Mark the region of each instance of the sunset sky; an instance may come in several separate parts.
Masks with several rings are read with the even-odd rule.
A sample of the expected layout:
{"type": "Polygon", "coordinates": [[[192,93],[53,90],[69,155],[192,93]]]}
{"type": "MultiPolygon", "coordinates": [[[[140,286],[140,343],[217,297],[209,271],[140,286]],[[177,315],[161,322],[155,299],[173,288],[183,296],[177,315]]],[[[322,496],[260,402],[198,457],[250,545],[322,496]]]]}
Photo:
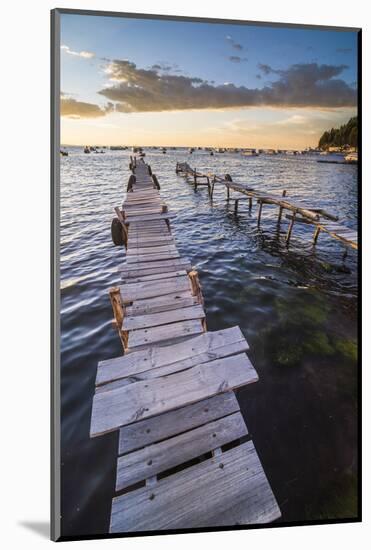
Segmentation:
{"type": "Polygon", "coordinates": [[[356,114],[357,36],[353,30],[347,32],[191,22],[135,19],[61,14],[61,144],[80,145],[152,145],[299,148],[316,145],[323,130],[340,125],[356,114]]]}

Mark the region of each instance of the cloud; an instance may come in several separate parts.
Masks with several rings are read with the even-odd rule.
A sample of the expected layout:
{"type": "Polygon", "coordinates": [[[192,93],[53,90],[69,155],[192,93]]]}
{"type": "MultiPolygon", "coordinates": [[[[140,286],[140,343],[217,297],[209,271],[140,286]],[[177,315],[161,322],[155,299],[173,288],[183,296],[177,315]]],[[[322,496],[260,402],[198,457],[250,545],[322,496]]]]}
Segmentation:
{"type": "Polygon", "coordinates": [[[174,72],[182,72],[177,64],[172,64],[164,62],[158,62],[150,67],[151,70],[167,72],[171,71],[174,72]]]}
{"type": "Polygon", "coordinates": [[[138,112],[155,112],[194,109],[215,109],[238,108],[255,106],[290,107],[336,108],[356,105],[356,91],[344,81],[338,78],[347,65],[320,65],[316,63],[302,64],[295,64],[284,70],[278,70],[263,64],[258,65],[262,73],[272,75],[277,79],[260,89],[231,85],[216,85],[197,77],[161,73],[155,69],[140,69],[134,63],[127,60],[114,60],[107,65],[106,72],[112,84],[97,92],[115,104],[116,110],[123,113],[138,112]]]}
{"type": "Polygon", "coordinates": [[[271,73],[275,71],[268,65],[266,64],[259,63],[258,66],[259,70],[265,75],[271,74],[271,73]]]}
{"type": "Polygon", "coordinates": [[[277,121],[276,124],[285,126],[288,125],[304,125],[309,124],[311,120],[309,117],[297,114],[295,114],[285,119],[277,121]]]}
{"type": "Polygon", "coordinates": [[[79,52],[71,50],[68,45],[62,45],[61,48],[64,52],[74,56],[82,57],[83,58],[90,59],[95,57],[95,55],[93,52],[85,51],[84,50],[79,52]]]}
{"type": "Polygon", "coordinates": [[[86,102],[82,102],[70,97],[68,97],[62,94],[61,99],[60,106],[61,112],[61,116],[69,118],[77,119],[84,118],[97,118],[102,117],[114,110],[114,106],[112,103],[108,102],[106,106],[102,108],[98,105],[86,102]]]}
{"type": "Polygon", "coordinates": [[[243,62],[247,62],[249,60],[245,57],[242,58],[242,57],[234,55],[228,57],[231,62],[239,63],[243,62]]]}
{"type": "Polygon", "coordinates": [[[227,34],[226,39],[234,49],[241,51],[245,48],[240,44],[234,41],[232,37],[229,34],[228,36],[227,34]]]}

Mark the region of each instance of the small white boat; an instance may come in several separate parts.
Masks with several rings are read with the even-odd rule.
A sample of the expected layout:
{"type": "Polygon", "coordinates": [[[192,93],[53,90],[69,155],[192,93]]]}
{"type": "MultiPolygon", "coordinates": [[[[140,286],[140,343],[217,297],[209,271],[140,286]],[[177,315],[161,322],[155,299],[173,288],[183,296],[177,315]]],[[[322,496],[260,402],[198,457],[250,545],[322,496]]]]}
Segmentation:
{"type": "Polygon", "coordinates": [[[345,163],[350,164],[357,164],[358,162],[358,154],[357,152],[353,152],[346,155],[344,158],[345,163]]]}

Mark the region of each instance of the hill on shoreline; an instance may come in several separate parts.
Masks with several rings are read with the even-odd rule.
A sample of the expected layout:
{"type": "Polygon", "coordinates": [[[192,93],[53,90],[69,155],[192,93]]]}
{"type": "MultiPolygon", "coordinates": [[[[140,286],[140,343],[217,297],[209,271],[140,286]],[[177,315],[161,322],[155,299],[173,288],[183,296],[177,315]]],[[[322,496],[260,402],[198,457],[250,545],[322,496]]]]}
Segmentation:
{"type": "Polygon", "coordinates": [[[358,117],[352,117],[347,123],[343,125],[336,129],[332,128],[332,129],[323,133],[318,143],[318,147],[322,149],[327,149],[330,147],[341,147],[347,145],[353,147],[358,147],[358,117]]]}

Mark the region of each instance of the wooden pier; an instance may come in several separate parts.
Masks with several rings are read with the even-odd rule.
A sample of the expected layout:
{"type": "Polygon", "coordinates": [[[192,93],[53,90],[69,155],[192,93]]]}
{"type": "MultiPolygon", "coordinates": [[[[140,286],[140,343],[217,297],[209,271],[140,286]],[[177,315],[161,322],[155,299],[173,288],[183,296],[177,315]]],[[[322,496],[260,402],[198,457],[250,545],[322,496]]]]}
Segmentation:
{"type": "Polygon", "coordinates": [[[128,190],[123,206],[115,208],[122,233],[122,242],[126,247],[126,264],[121,268],[122,284],[109,290],[116,325],[125,355],[100,362],[97,369],[96,390],[93,400],[90,436],[94,437],[117,430],[119,434],[116,482],[116,494],[113,498],[109,533],[140,532],[259,524],[275,521],[281,514],[246,426],[233,389],[258,381],[258,376],[246,353],[249,348],[239,326],[208,333],[201,288],[197,272],[192,268],[189,260],[181,257],[177,249],[170,221],[173,217],[160,197],[158,180],[145,163],[134,158],[130,164],[133,174],[129,179],[128,190]]]}
{"type": "MultiPolygon", "coordinates": [[[[234,210],[237,214],[240,201],[247,197],[249,204],[249,209],[251,211],[254,199],[258,205],[258,213],[257,222],[260,226],[262,218],[263,205],[274,205],[278,207],[278,216],[277,220],[280,224],[284,210],[291,212],[287,217],[291,220],[285,238],[287,244],[289,244],[295,222],[300,222],[312,225],[314,227],[313,244],[316,245],[320,232],[326,233],[346,246],[358,250],[358,236],[357,231],[353,230],[338,222],[338,218],[322,209],[314,208],[301,202],[296,202],[286,199],[288,193],[284,189],[281,196],[275,194],[257,190],[250,187],[246,184],[233,182],[232,177],[228,174],[221,176],[216,174],[210,173],[205,174],[197,172],[186,163],[177,163],[176,168],[176,174],[193,177],[195,182],[198,178],[206,178],[209,185],[209,196],[213,199],[214,189],[215,185],[219,183],[225,186],[227,194],[227,201],[234,201],[234,210]],[[232,198],[231,191],[240,194],[232,198]]],[[[195,184],[195,191],[197,191],[197,185],[195,184]]]]}

